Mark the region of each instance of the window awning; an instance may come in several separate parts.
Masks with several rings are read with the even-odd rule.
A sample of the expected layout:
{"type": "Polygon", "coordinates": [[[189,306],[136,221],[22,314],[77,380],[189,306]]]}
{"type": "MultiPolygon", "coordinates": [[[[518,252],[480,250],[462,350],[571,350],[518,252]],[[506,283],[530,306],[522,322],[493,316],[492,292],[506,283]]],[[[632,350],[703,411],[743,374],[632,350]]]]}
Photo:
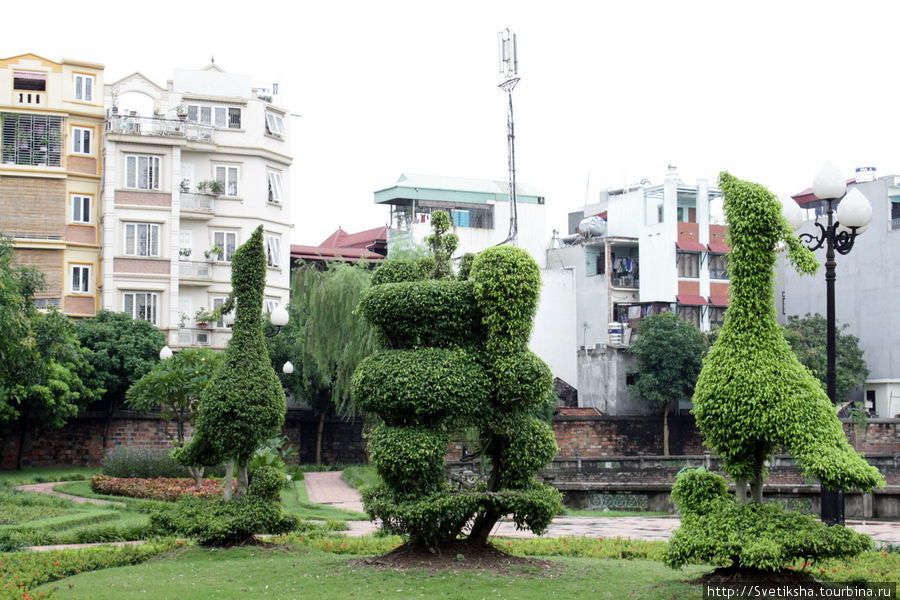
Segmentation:
{"type": "Polygon", "coordinates": [[[729,306],[730,297],[728,296],[711,295],[709,298],[709,304],[718,307],[725,307],[729,306]]]}
{"type": "Polygon", "coordinates": [[[729,246],[723,243],[715,242],[708,243],[709,251],[718,254],[727,254],[732,250],[729,246]]]}
{"type": "Polygon", "coordinates": [[[705,252],[707,249],[705,245],[701,243],[697,242],[689,241],[676,241],[676,247],[680,250],[688,252],[705,252]]]}
{"type": "Polygon", "coordinates": [[[677,304],[692,306],[704,306],[708,305],[707,300],[703,297],[698,295],[680,294],[676,296],[677,304]]]}

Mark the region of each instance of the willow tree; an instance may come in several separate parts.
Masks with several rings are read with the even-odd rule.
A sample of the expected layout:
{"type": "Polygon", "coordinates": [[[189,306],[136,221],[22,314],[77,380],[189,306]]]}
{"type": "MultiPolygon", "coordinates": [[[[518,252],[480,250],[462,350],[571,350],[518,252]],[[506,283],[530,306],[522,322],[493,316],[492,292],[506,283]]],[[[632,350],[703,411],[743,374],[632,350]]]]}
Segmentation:
{"type": "Polygon", "coordinates": [[[284,391],[269,359],[263,329],[262,307],[267,267],[262,225],[253,232],[248,241],[237,249],[232,258],[232,299],[222,308],[225,313],[235,307],[236,313],[231,339],[226,350],[223,363],[203,392],[193,438],[176,456],[185,464],[210,466],[226,463],[224,494],[227,501],[231,499],[233,478],[236,466],[238,483],[236,498],[245,495],[247,488],[247,463],[261,443],[279,433],[284,422],[286,405],[284,391]]]}
{"type": "Polygon", "coordinates": [[[736,481],[738,497],[745,501],[749,481],[752,501],[761,503],[765,461],[776,447],[785,447],[796,458],[805,476],[819,478],[824,486],[834,489],[873,488],[885,484],[882,475],[850,446],[828,397],[813,374],[797,360],[776,319],[773,279],[776,249],[783,243],[791,263],[802,273],[814,273],[818,266],[812,254],[793,233],[781,213],[781,206],[775,196],[763,186],[739,180],[727,173],[721,173],[719,182],[725,197],[724,206],[728,225],[731,302],[716,342],[707,355],[693,397],[693,411],[706,445],[723,460],[724,470],[736,481]]]}
{"type": "Polygon", "coordinates": [[[340,263],[321,270],[312,265],[303,265],[294,274],[292,284],[292,296],[289,308],[290,321],[280,334],[271,338],[270,351],[276,364],[289,360],[296,363],[294,374],[282,376],[286,386],[296,398],[308,402],[319,414],[316,443],[316,463],[321,464],[322,440],[326,416],[333,411],[341,416],[350,417],[355,413],[350,402],[350,379],[359,362],[375,350],[374,331],[356,311],[361,293],[371,285],[371,271],[361,266],[340,263]]]}

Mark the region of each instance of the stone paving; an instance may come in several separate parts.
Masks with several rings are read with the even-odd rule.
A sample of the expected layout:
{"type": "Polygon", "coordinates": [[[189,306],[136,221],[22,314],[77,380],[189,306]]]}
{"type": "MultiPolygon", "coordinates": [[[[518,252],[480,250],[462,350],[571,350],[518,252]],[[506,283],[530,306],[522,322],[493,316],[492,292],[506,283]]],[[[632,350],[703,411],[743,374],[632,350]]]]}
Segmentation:
{"type": "MultiPolygon", "coordinates": [[[[604,538],[619,537],[646,540],[667,540],[680,525],[678,516],[656,517],[556,517],[543,537],[555,537],[574,536],[604,538]]],[[[353,509],[362,512],[359,493],[340,479],[340,472],[307,473],[305,480],[310,501],[344,508],[359,506],[353,509]]],[[[900,521],[847,521],[847,526],[859,532],[871,535],[876,541],[893,545],[900,545],[900,521]]],[[[513,522],[500,522],[491,533],[496,536],[521,538],[534,536],[531,532],[517,530],[513,522]]],[[[378,525],[370,521],[347,521],[350,529],[347,533],[353,536],[363,535],[376,530],[378,525]]]]}

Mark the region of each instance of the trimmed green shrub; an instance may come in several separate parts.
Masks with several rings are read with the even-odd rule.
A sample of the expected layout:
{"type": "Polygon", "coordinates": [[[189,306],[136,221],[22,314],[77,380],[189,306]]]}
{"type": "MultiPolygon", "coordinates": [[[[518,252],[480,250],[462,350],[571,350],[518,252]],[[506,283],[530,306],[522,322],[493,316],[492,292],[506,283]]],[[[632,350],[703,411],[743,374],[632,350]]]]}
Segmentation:
{"type": "Polygon", "coordinates": [[[444,477],[444,458],[449,439],[447,435],[424,427],[393,427],[381,425],[370,434],[368,446],[370,457],[384,483],[393,490],[397,497],[417,497],[439,489],[444,477]]]}
{"type": "Polygon", "coordinates": [[[435,269],[435,262],[433,258],[429,257],[421,257],[414,259],[389,259],[385,261],[373,272],[372,285],[378,285],[389,283],[416,281],[427,279],[429,275],[435,269]]]}
{"type": "Polygon", "coordinates": [[[202,499],[183,495],[172,508],[151,513],[151,526],[161,532],[193,538],[203,545],[222,546],[246,543],[253,540],[256,533],[280,534],[292,531],[300,522],[295,516],[283,515],[278,495],[286,480],[283,474],[267,467],[263,467],[257,470],[249,487],[248,495],[226,502],[220,499],[202,499]]]}
{"type": "Polygon", "coordinates": [[[476,303],[474,283],[470,282],[426,280],[373,286],[363,292],[360,299],[359,310],[363,317],[378,329],[380,346],[387,348],[411,348],[423,346],[447,347],[454,346],[468,346],[481,341],[482,335],[481,317],[476,303]]]}
{"type": "Polygon", "coordinates": [[[510,409],[528,411],[541,404],[552,393],[553,377],[548,366],[536,355],[530,351],[525,351],[498,358],[493,364],[493,373],[497,382],[496,398],[504,410],[510,409]]]}
{"type": "Polygon", "coordinates": [[[465,421],[486,401],[490,385],[483,367],[465,351],[436,348],[424,348],[416,350],[393,350],[380,352],[367,358],[357,367],[352,379],[352,396],[356,406],[364,412],[376,413],[389,425],[404,425],[420,423],[446,424],[465,421]]]}
{"type": "Polygon", "coordinates": [[[721,567],[774,571],[785,570],[798,558],[808,561],[851,556],[873,548],[872,539],[840,525],[828,526],[809,515],[788,511],[776,504],[741,504],[728,494],[724,478],[716,474],[685,471],[677,477],[672,493],[681,514],[682,524],[672,537],[664,557],[665,564],[675,569],[690,563],[706,563],[721,567]]]}
{"type": "Polygon", "coordinates": [[[553,430],[549,424],[535,417],[524,415],[517,415],[515,419],[508,425],[504,433],[507,441],[500,455],[503,468],[501,472],[501,486],[511,488],[527,488],[534,479],[534,474],[549,463],[558,451],[553,430]]]}
{"type": "Polygon", "coordinates": [[[178,463],[172,458],[170,450],[120,445],[110,449],[103,458],[102,465],[102,473],[110,477],[123,478],[179,478],[189,476],[186,468],[178,463]]]}

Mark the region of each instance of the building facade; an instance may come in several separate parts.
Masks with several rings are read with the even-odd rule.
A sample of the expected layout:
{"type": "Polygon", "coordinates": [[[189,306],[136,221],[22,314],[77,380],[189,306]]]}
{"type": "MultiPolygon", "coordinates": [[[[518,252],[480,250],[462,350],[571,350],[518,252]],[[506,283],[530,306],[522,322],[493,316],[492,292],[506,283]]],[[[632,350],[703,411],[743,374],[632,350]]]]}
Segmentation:
{"type": "MultiPolygon", "coordinates": [[[[466,178],[402,174],[395,185],[375,192],[375,203],[390,207],[389,247],[410,242],[423,243],[426,236],[431,235],[430,216],[432,211],[441,210],[450,213],[454,233],[460,238],[456,256],[477,252],[505,241],[510,231],[510,217],[509,186],[507,182],[466,178]]],[[[546,243],[544,198],[526,184],[518,183],[517,188],[517,233],[516,245],[526,250],[543,266],[545,258],[544,250],[546,243]]]]}
{"type": "Polygon", "coordinates": [[[661,185],[644,184],[603,192],[599,201],[570,216],[570,228],[580,228],[563,237],[555,236],[547,251],[547,272],[568,270],[572,285],[545,288],[544,305],[571,306],[570,292],[575,294],[575,331],[559,331],[569,339],[568,360],[577,364],[577,385],[580,407],[593,407],[605,414],[629,414],[647,409],[627,396],[628,372],[634,368],[625,352],[643,317],[664,312],[672,312],[706,332],[722,324],[729,299],[726,229],[718,216],[721,193],[702,179],[691,185],[682,182],[672,167],[661,185]]]}
{"type": "Polygon", "coordinates": [[[46,287],[36,293],[36,304],[43,308],[54,306],[71,317],[94,316],[99,306],[99,285],[101,277],[100,250],[102,144],[104,123],[103,93],[105,68],[98,64],[68,60],[54,62],[31,53],[0,60],[0,226],[0,232],[12,238],[17,264],[38,266],[45,275],[46,287]]]}
{"type": "Polygon", "coordinates": [[[210,319],[208,313],[220,306],[231,292],[231,256],[259,225],[264,226],[268,265],[265,293],[266,311],[287,303],[289,297],[290,157],[287,112],[275,104],[272,95],[251,86],[249,77],[227,73],[214,64],[200,70],[178,70],[164,88],[137,72],[105,86],[106,117],[102,203],[102,308],[149,320],[165,332],[172,348],[199,346],[224,348],[231,332],[223,320],[210,319]]]}
{"type": "MultiPolygon", "coordinates": [[[[897,418],[900,413],[900,347],[896,341],[900,329],[900,309],[896,303],[900,293],[900,271],[894,266],[900,263],[900,176],[892,175],[874,178],[868,169],[865,175],[850,181],[848,187],[854,187],[865,195],[873,209],[872,219],[867,229],[856,238],[852,251],[836,257],[835,313],[838,326],[847,325],[845,332],[857,336],[870,373],[860,396],[870,411],[883,418],[897,418]]],[[[789,315],[826,314],[825,282],[822,268],[816,276],[801,276],[781,259],[776,280],[776,306],[779,319],[784,323],[789,315]]],[[[814,197],[810,189],[792,196],[805,211],[807,219],[797,232],[818,235],[817,220],[824,225],[827,219],[821,201],[814,197]]],[[[824,248],[814,253],[821,264],[825,261],[824,248]]]]}

